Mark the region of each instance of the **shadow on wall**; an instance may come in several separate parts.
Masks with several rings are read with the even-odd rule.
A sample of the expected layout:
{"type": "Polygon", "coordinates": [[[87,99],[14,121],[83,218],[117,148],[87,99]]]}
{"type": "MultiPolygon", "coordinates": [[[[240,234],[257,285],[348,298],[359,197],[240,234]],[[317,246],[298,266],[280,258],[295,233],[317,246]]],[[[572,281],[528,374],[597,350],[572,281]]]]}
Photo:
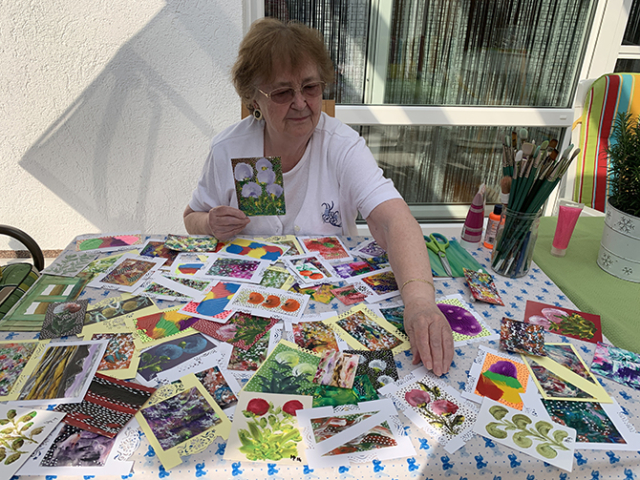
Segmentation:
{"type": "Polygon", "coordinates": [[[166,6],[137,34],[124,44],[91,84],[22,157],[20,165],[103,232],[138,230],[161,233],[184,231],[182,213],[196,184],[213,135],[239,118],[239,101],[229,79],[229,73],[241,36],[241,22],[229,18],[215,2],[188,2],[168,0],[166,6]]]}

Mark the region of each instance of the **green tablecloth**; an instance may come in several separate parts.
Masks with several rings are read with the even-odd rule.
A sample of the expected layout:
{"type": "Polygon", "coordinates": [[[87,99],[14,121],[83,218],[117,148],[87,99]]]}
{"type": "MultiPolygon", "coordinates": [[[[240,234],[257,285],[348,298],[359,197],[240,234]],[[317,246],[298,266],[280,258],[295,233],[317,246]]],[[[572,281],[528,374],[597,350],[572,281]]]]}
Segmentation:
{"type": "Polygon", "coordinates": [[[615,346],[640,353],[640,284],[619,279],[603,271],[596,262],[604,225],[604,217],[580,217],[572,236],[565,257],[551,256],[550,251],[558,217],[543,217],[540,222],[539,233],[533,256],[534,261],[556,284],[577,307],[581,311],[600,315],[604,334],[615,346]]]}

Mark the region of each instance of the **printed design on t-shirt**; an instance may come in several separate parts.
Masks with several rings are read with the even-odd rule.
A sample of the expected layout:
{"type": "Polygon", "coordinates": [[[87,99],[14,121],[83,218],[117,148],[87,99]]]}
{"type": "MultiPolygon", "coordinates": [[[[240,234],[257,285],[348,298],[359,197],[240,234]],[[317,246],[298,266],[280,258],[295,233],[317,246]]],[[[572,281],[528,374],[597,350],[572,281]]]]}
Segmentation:
{"type": "Polygon", "coordinates": [[[334,203],[332,200],[331,204],[327,203],[322,203],[322,207],[325,209],[322,215],[322,219],[324,223],[328,223],[336,227],[342,227],[340,215],[339,211],[333,211],[334,207],[334,203]]]}

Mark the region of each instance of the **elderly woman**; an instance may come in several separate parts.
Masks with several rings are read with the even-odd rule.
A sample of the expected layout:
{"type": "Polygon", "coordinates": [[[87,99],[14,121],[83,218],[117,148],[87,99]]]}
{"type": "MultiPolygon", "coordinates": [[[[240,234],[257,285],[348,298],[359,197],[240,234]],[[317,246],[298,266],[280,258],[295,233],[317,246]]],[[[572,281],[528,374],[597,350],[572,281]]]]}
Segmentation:
{"type": "Polygon", "coordinates": [[[323,90],[333,79],[333,66],[318,32],[302,24],[294,23],[285,24],[275,19],[266,18],[255,22],[241,44],[239,54],[232,73],[236,90],[253,115],[230,127],[215,137],[200,180],[184,213],[185,226],[190,234],[210,234],[224,241],[238,234],[284,235],[356,235],[356,215],[361,212],[377,242],[386,249],[405,305],[404,324],[410,339],[415,363],[421,361],[438,376],[447,372],[453,357],[453,340],[449,325],[436,305],[429,258],[420,227],[391,181],[385,178],[364,141],[354,130],[321,112],[323,90]],[[231,158],[280,156],[285,188],[286,215],[249,218],[238,209],[231,158]]]}

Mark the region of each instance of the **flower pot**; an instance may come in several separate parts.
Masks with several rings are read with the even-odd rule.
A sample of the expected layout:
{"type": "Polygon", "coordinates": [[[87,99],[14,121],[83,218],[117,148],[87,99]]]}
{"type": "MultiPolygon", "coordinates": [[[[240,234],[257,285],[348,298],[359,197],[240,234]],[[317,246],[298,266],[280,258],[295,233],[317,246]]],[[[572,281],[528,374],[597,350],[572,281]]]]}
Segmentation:
{"type": "Polygon", "coordinates": [[[626,214],[615,208],[607,201],[605,223],[597,263],[606,272],[618,278],[634,282],[640,282],[640,218],[626,214]]]}

